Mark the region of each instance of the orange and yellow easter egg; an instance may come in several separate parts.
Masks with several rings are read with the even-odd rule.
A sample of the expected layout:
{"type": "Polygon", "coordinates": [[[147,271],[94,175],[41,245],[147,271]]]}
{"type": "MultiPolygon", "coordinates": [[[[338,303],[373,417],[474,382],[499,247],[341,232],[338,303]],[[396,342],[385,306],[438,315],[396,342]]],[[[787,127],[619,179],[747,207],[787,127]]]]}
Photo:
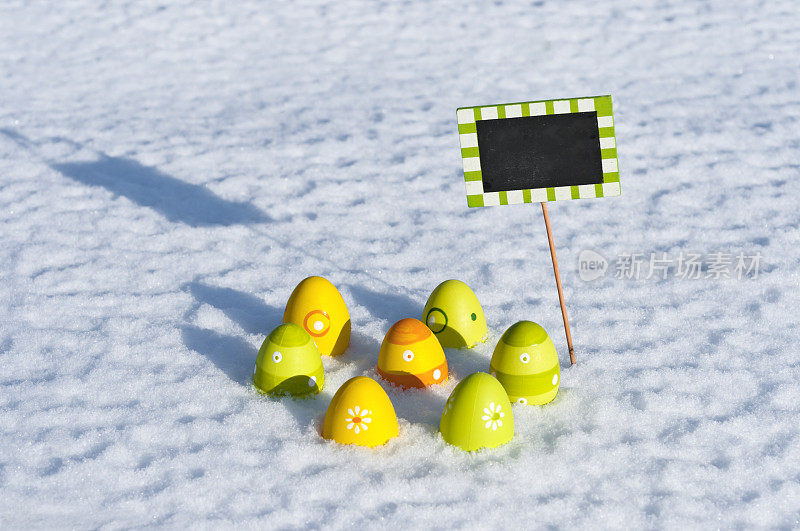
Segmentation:
{"type": "Polygon", "coordinates": [[[448,377],[448,366],[442,347],[438,340],[424,323],[414,318],[405,318],[395,323],[386,334],[379,351],[378,372],[385,380],[406,388],[420,388],[445,382],[448,377]]]}
{"type": "Polygon", "coordinates": [[[335,356],[343,353],[349,344],[351,329],[351,325],[349,312],[341,295],[335,286],[327,279],[317,276],[313,276],[305,279],[299,283],[292,293],[287,303],[283,319],[284,323],[293,323],[302,327],[313,339],[321,355],[328,355],[335,356]]]}
{"type": "Polygon", "coordinates": [[[333,440],[339,443],[373,447],[382,445],[399,434],[399,426],[394,408],[388,396],[379,383],[369,377],[359,376],[346,381],[336,392],[328,408],[324,419],[322,435],[326,439],[333,440]]]}

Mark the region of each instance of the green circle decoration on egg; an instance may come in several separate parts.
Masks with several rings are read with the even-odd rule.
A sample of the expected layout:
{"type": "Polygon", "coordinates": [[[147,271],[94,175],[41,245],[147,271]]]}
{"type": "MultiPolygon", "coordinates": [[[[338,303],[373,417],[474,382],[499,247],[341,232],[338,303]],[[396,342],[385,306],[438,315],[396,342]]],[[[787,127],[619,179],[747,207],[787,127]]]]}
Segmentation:
{"type": "Polygon", "coordinates": [[[519,321],[507,329],[499,340],[492,357],[490,365],[492,373],[504,387],[511,401],[522,404],[543,405],[553,400],[558,392],[560,381],[560,366],[555,346],[545,330],[539,324],[529,321],[519,321]]]}
{"type": "Polygon", "coordinates": [[[452,348],[472,347],[476,344],[485,340],[488,332],[484,313],[476,296],[467,284],[458,280],[451,279],[443,282],[434,289],[429,297],[422,314],[422,320],[435,335],[443,347],[452,348]]]}
{"type": "Polygon", "coordinates": [[[510,441],[514,433],[514,421],[509,399],[502,385],[491,375],[481,372],[476,372],[466,377],[454,389],[447,401],[440,422],[440,431],[445,441],[466,451],[473,451],[482,448],[494,448],[510,441]]]}
{"type": "Polygon", "coordinates": [[[297,396],[319,393],[324,384],[324,372],[320,354],[310,335],[301,327],[292,323],[285,323],[273,330],[264,341],[258,353],[253,374],[253,383],[260,391],[275,395],[285,394],[297,396]]]}

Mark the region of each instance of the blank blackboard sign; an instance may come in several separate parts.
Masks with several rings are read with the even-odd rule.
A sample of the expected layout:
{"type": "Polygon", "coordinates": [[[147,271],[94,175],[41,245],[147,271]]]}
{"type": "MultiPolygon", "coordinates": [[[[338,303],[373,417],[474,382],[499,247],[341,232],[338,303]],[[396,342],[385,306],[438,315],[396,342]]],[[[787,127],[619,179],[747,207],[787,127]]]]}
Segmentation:
{"type": "Polygon", "coordinates": [[[596,111],[589,112],[476,121],[484,191],[491,192],[602,183],[603,179],[596,111]]]}
{"type": "Polygon", "coordinates": [[[460,108],[457,113],[468,204],[473,207],[620,195],[620,187],[611,96],[591,97],[460,108]]]}

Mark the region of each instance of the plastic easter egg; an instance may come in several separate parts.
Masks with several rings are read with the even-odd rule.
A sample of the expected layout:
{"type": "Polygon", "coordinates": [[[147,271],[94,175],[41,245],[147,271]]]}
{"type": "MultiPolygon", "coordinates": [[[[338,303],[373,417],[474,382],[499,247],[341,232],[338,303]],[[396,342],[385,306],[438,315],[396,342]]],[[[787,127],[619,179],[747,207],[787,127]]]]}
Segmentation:
{"type": "Polygon", "coordinates": [[[511,400],[522,404],[540,405],[548,403],[554,399],[558,391],[560,380],[560,366],[556,349],[548,334],[539,324],[529,321],[520,321],[508,328],[500,339],[494,351],[490,365],[492,372],[505,388],[511,400]]]}
{"type": "Polygon", "coordinates": [[[390,439],[398,435],[399,429],[396,413],[388,396],[381,386],[373,379],[359,375],[344,383],[335,394],[328,408],[324,419],[322,436],[326,439],[333,440],[339,443],[373,447],[385,444],[390,439]]]}
{"type": "Polygon", "coordinates": [[[448,366],[443,350],[439,342],[429,329],[419,320],[411,318],[405,318],[395,323],[386,334],[379,351],[378,365],[377,370],[384,379],[397,385],[407,388],[420,388],[446,381],[448,377],[448,366]]]}
{"type": "Polygon", "coordinates": [[[280,325],[269,334],[259,350],[254,369],[253,380],[255,386],[261,391],[272,394],[304,395],[319,392],[324,384],[324,373],[321,358],[314,341],[302,328],[294,324],[289,323],[280,325]]]}
{"type": "Polygon", "coordinates": [[[445,405],[440,424],[440,431],[445,441],[466,451],[497,447],[510,441],[514,433],[514,424],[510,401],[502,385],[491,375],[481,372],[476,372],[468,376],[455,387],[445,405]]]}
{"type": "Polygon", "coordinates": [[[476,296],[467,284],[458,280],[451,279],[443,282],[436,287],[431,294],[423,310],[422,319],[436,336],[443,347],[454,348],[472,347],[476,344],[485,340],[487,333],[487,327],[484,313],[476,296]]]}
{"type": "Polygon", "coordinates": [[[351,325],[349,312],[341,295],[334,285],[326,279],[318,276],[312,276],[301,281],[292,293],[287,303],[283,319],[284,323],[294,323],[304,328],[307,333],[311,335],[321,355],[328,355],[335,356],[344,352],[350,342],[351,325]]]}

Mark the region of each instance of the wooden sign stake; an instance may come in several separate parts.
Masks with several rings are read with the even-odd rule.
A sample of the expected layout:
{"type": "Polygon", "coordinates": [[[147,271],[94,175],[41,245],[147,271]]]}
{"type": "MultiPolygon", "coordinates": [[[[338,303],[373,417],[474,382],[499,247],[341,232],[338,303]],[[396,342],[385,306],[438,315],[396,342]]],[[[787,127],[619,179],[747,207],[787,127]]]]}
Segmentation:
{"type": "Polygon", "coordinates": [[[554,242],[546,204],[546,202],[542,202],[541,205],[546,228],[550,251],[561,309],[565,330],[570,360],[573,366],[576,362],[569,325],[563,293],[558,266],[557,261],[554,242]]]}

